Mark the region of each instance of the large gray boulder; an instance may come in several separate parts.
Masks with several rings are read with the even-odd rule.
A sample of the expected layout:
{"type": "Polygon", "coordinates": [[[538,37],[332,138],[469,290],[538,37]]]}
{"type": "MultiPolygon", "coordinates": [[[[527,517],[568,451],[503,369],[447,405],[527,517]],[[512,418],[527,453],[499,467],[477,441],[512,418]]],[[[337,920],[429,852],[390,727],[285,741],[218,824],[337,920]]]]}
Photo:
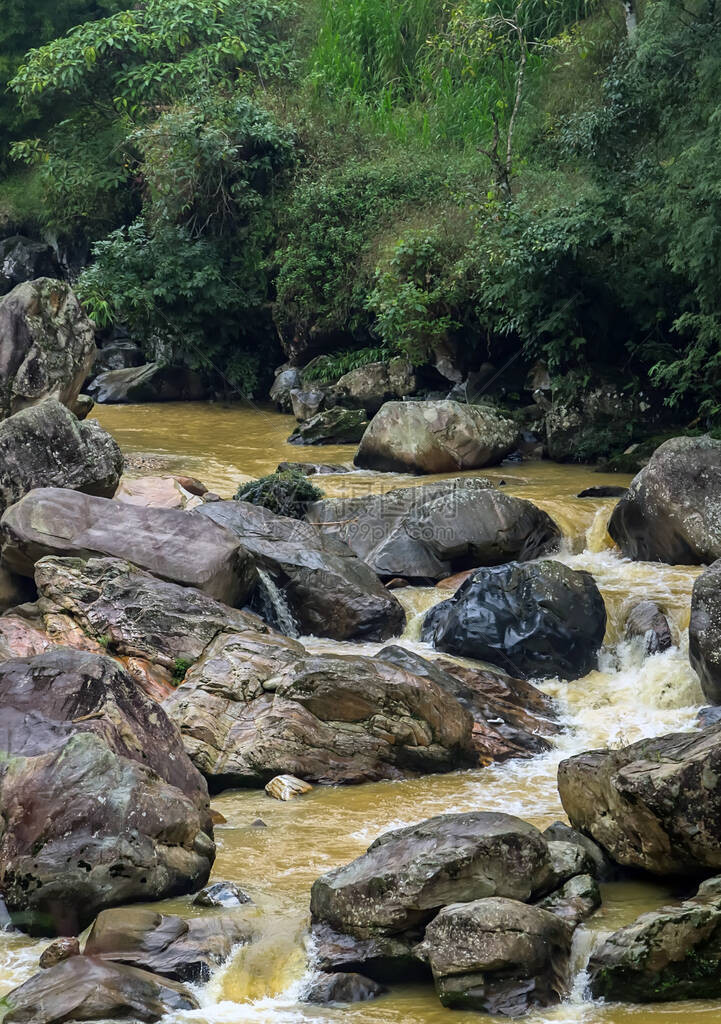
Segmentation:
{"type": "Polygon", "coordinates": [[[198,400],[208,397],[208,389],[198,374],[183,366],[168,366],[153,362],[134,367],[107,371],[98,375],[86,389],[96,402],[103,404],[111,404],[198,400]]]}
{"type": "Polygon", "coordinates": [[[689,632],[689,655],[691,664],[698,676],[705,696],[709,702],[715,705],[721,704],[721,560],[714,563],[695,580],[692,593],[689,632]]]}
{"type": "MultiPolygon", "coordinates": [[[[405,614],[397,599],[380,582],[375,573],[338,538],[325,535],[312,525],[287,517],[276,515],[263,507],[240,501],[224,501],[204,504],[193,515],[211,520],[232,531],[260,568],[268,574],[286,604],[299,633],[326,636],[336,639],[384,639],[401,633],[405,622],[405,614]]],[[[273,622],[281,629],[282,622],[273,622]]]]}
{"type": "Polygon", "coordinates": [[[117,488],[123,468],[123,457],[119,447],[110,434],[94,421],[80,421],[62,404],[52,398],[20,411],[0,422],[0,513],[34,488],[43,487],[67,488],[110,498],[117,488]]]}
{"type": "Polygon", "coordinates": [[[13,659],[0,665],[0,801],[3,829],[0,838],[0,889],[16,926],[35,934],[78,934],[104,907],[177,895],[200,888],[207,880],[215,855],[207,786],[183,750],[180,736],[160,707],[148,699],[115,661],[103,656],[58,647],[36,657],[13,659]]]}
{"type": "Polygon", "coordinates": [[[428,926],[418,952],[429,960],[440,1002],[448,1008],[472,1010],[488,1014],[517,1017],[534,1008],[558,1004],[566,991],[566,973],[572,930],[560,917],[540,907],[527,905],[514,899],[493,897],[445,906],[428,926]]]}
{"type": "Polygon", "coordinates": [[[642,915],[633,923],[614,932],[593,952],[588,966],[590,991],[594,997],[616,1002],[650,1003],[686,1000],[718,1000],[721,996],[721,889],[718,878],[702,885],[695,897],[678,905],[665,906],[642,915]]]}
{"type": "Polygon", "coordinates": [[[123,559],[165,580],[196,588],[229,605],[242,605],[252,591],[257,579],[255,565],[234,534],[205,517],[190,515],[180,510],[137,506],[59,488],[38,488],[6,510],[0,522],[3,542],[3,558],[8,567],[19,574],[33,576],[35,562],[47,555],[84,557],[109,556],[123,559]]]}
{"type": "Polygon", "coordinates": [[[636,560],[659,561],[674,564],[690,564],[709,563],[721,557],[721,441],[705,436],[672,438],[656,449],[649,462],[633,480],[626,495],[616,505],[608,526],[609,532],[626,556],[636,560]]]}
{"type": "Polygon", "coordinates": [[[497,464],[518,446],[518,430],[515,424],[490,407],[470,406],[447,400],[434,401],[387,402],[372,420],[362,438],[355,460],[357,466],[373,470],[419,473],[441,473],[472,469],[497,464]]]}
{"type": "Polygon", "coordinates": [[[253,933],[249,923],[240,915],[234,913],[192,917],[187,920],[176,915],[166,915],[148,908],[123,907],[103,910],[96,919],[85,942],[84,955],[121,963],[178,981],[207,982],[213,970],[227,960],[234,947],[251,941],[253,933]]]}
{"type": "Polygon", "coordinates": [[[496,896],[525,901],[552,888],[554,876],[547,842],[535,827],[508,814],[472,812],[442,815],[380,836],[361,857],[315,880],[311,892],[311,911],[313,922],[361,939],[402,935],[427,924],[443,906],[496,896]]]}
{"type": "Polygon", "coordinates": [[[594,669],[606,629],[606,613],[603,599],[591,575],[584,571],[573,570],[558,562],[547,560],[533,563],[516,563],[478,570],[466,580],[450,599],[433,607],[423,621],[422,638],[447,653],[488,661],[507,671],[528,677],[577,679],[594,669]]]}
{"type": "Polygon", "coordinates": [[[457,478],[436,483],[395,489],[389,492],[353,498],[331,498],[312,503],[306,514],[309,521],[317,524],[324,533],[338,536],[349,544],[357,554],[381,576],[438,580],[458,571],[483,565],[493,565],[512,560],[523,561],[536,558],[554,549],[560,542],[560,530],[550,517],[530,502],[503,493],[493,487],[490,481],[480,478],[457,478]]]}
{"type": "Polygon", "coordinates": [[[69,286],[47,277],[19,284],[0,301],[0,417],[4,418],[48,397],[53,397],[65,405],[72,407],[93,364],[95,353],[94,330],[69,286]]]}
{"type": "Polygon", "coordinates": [[[248,631],[219,635],[187,674],[183,683],[164,702],[165,711],[179,729],[188,754],[214,790],[237,786],[261,787],[276,775],[288,773],[307,781],[331,784],[393,779],[424,772],[444,771],[477,763],[472,744],[472,717],[457,700],[430,681],[365,656],[308,655],[301,644],[284,637],[248,631]]]}
{"type": "Polygon", "coordinates": [[[408,360],[398,357],[392,359],[387,363],[378,362],[364,365],[348,372],[337,381],[334,390],[337,402],[346,407],[363,409],[368,416],[374,416],[385,402],[404,398],[414,395],[418,388],[417,377],[412,365],[408,360]]]}
{"type": "Polygon", "coordinates": [[[721,870],[721,730],[713,727],[703,732],[679,733],[643,740],[618,750],[596,750],[577,755],[561,762],[558,772],[558,785],[562,803],[572,825],[598,842],[617,863],[627,867],[640,868],[657,875],[696,874],[721,870]]]}
{"type": "Polygon", "coordinates": [[[196,998],[185,986],[135,968],[82,956],[74,956],[47,970],[42,971],[4,997],[7,1009],[3,1018],[4,1024],[65,1024],[69,1021],[96,1021],[119,1020],[153,1022],[174,1011],[190,1010],[199,1007],[196,998]]]}

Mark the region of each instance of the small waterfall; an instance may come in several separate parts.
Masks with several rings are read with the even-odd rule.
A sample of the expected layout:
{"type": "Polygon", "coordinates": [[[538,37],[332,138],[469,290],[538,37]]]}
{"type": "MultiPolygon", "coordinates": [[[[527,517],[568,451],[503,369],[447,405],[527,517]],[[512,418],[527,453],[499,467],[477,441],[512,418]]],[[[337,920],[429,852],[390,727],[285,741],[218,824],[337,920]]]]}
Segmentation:
{"type": "Polygon", "coordinates": [[[592,955],[603,943],[612,932],[607,930],[595,929],[582,925],[575,930],[573,937],[569,961],[568,976],[568,995],[565,1002],[576,1005],[585,1003],[589,1001],[588,985],[589,981],[588,966],[592,955]]]}
{"type": "Polygon", "coordinates": [[[258,567],[259,584],[256,592],[255,599],[260,613],[267,622],[286,636],[296,638],[301,634],[289,606],[282,592],[270,575],[264,570],[258,567]]]}

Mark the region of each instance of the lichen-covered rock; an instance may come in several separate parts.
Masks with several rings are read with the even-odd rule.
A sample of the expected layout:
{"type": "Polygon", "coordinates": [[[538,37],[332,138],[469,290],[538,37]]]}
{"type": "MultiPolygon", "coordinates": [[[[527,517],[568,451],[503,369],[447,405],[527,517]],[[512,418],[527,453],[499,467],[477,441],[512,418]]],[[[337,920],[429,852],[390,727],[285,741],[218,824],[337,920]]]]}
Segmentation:
{"type": "Polygon", "coordinates": [[[502,493],[487,480],[461,478],[355,498],[332,498],[312,503],[306,517],[324,532],[341,537],[381,576],[436,580],[465,569],[537,558],[557,548],[561,537],[559,528],[548,515],[530,502],[502,493]]]}
{"type": "Polygon", "coordinates": [[[613,933],[593,952],[588,967],[590,991],[595,998],[635,1003],[664,1002],[683,1000],[718,1000],[721,996],[721,974],[718,969],[721,958],[721,899],[718,892],[705,892],[703,885],[696,897],[675,906],[666,906],[642,915],[633,923],[613,933]]]}
{"type": "Polygon", "coordinates": [[[572,928],[558,916],[537,906],[530,906],[513,899],[494,897],[443,907],[427,928],[418,954],[428,958],[441,1004],[449,1008],[473,1010],[488,1014],[516,1017],[536,1007],[545,1007],[559,1003],[566,990],[566,972],[572,928]]]}
{"type": "Polygon", "coordinates": [[[122,472],[123,458],[119,447],[111,435],[93,420],[81,422],[61,403],[51,398],[20,411],[0,422],[0,513],[35,488],[44,487],[67,488],[102,497],[111,497],[116,489],[122,472]]]}
{"type": "Polygon", "coordinates": [[[713,727],[703,732],[679,733],[643,740],[618,750],[596,750],[577,755],[560,763],[558,774],[559,791],[564,808],[573,826],[599,843],[619,865],[642,869],[661,876],[680,874],[689,875],[721,869],[721,731],[713,727]]]}
{"type": "Polygon", "coordinates": [[[185,986],[134,968],[83,956],[76,956],[34,976],[3,998],[7,1008],[3,1018],[4,1024],[65,1024],[69,1021],[97,1021],[118,1020],[154,1022],[172,1011],[197,1009],[197,1000],[185,986]]]}
{"type": "Polygon", "coordinates": [[[626,495],[617,504],[609,522],[609,533],[625,555],[635,560],[658,561],[674,564],[707,564],[721,557],[721,441],[704,436],[671,438],[656,449],[649,462],[633,480],[626,495]]]}
{"type": "Polygon", "coordinates": [[[299,424],[287,440],[292,444],[304,445],[327,444],[354,444],[359,442],[363,436],[368,424],[365,414],[362,410],[356,410],[334,407],[317,413],[307,420],[299,424]]]}
{"type": "Polygon", "coordinates": [[[0,240],[0,295],[5,295],[19,284],[41,278],[51,278],[56,280],[62,276],[61,270],[55,250],[51,244],[17,234],[0,240]]]}
{"type": "Polygon", "coordinates": [[[72,407],[92,366],[96,353],[93,327],[69,286],[57,280],[42,277],[18,285],[0,301],[0,417],[5,418],[50,396],[65,405],[72,407]]]}
{"type": "Polygon", "coordinates": [[[418,388],[417,378],[411,362],[398,356],[385,363],[370,363],[352,370],[341,377],[337,382],[334,389],[339,404],[352,408],[363,409],[368,416],[374,416],[385,402],[414,395],[418,388]]]}
{"type": "Polygon", "coordinates": [[[695,580],[692,593],[689,632],[689,655],[691,664],[699,678],[704,695],[714,705],[721,705],[721,560],[715,562],[695,580]]]}
{"type": "Polygon", "coordinates": [[[516,448],[519,434],[516,425],[491,407],[470,406],[447,400],[434,401],[387,402],[374,417],[363,436],[355,460],[357,466],[374,470],[420,473],[439,473],[478,468],[496,464],[516,448]]]}
{"type": "Polygon", "coordinates": [[[129,907],[104,910],[97,917],[86,940],[84,954],[142,969],[176,981],[207,982],[213,969],[223,963],[229,956],[234,946],[251,941],[252,931],[248,923],[240,916],[231,914],[217,915],[185,919],[175,915],[164,915],[150,909],[129,907]]]}
{"type": "Polygon", "coordinates": [[[192,891],[205,884],[215,855],[207,786],[186,755],[179,735],[159,706],[148,700],[125,672],[110,658],[58,647],[36,657],[10,660],[0,666],[0,793],[3,827],[0,839],[0,888],[16,925],[35,934],[78,934],[103,908],[132,901],[156,899],[192,891]]]}
{"type": "Polygon", "coordinates": [[[308,655],[300,644],[289,639],[246,631],[238,634],[220,634],[186,675],[184,683],[164,702],[165,711],[180,730],[187,752],[215,790],[233,786],[262,786],[276,775],[289,773],[307,781],[331,784],[397,778],[421,772],[444,771],[474,763],[471,716],[455,699],[430,682],[402,670],[362,656],[308,655]]]}
{"type": "Polygon", "coordinates": [[[516,563],[478,570],[466,580],[451,598],[433,607],[423,621],[422,638],[447,653],[484,660],[515,673],[541,678],[555,676],[567,679],[579,678],[594,669],[606,629],[606,613],[603,599],[591,575],[585,571],[573,570],[558,562],[546,560],[532,563],[516,563]]]}
{"type": "Polygon", "coordinates": [[[313,526],[289,517],[276,515],[267,509],[242,501],[224,501],[206,504],[196,510],[194,516],[210,519],[233,532],[261,569],[269,575],[281,595],[298,633],[330,637],[334,639],[384,639],[401,633],[405,622],[405,614],[398,600],[382,585],[373,571],[340,539],[324,535],[313,526]]]}
{"type": "Polygon", "coordinates": [[[10,569],[23,575],[33,576],[35,563],[46,555],[89,557],[108,556],[123,559],[161,578],[181,585],[194,587],[229,605],[240,605],[247,599],[257,581],[255,565],[234,534],[206,518],[173,509],[144,508],[59,488],[38,488],[7,509],[0,524],[3,542],[3,559],[10,569]]]}

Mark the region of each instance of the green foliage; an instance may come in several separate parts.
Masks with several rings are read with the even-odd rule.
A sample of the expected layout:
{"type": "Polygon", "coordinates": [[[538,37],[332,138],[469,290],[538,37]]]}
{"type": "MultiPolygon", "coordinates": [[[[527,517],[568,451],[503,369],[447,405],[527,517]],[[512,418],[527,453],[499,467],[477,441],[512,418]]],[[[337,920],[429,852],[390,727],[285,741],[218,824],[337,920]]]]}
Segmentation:
{"type": "Polygon", "coordinates": [[[192,660],[181,657],[176,657],[173,666],[172,680],[174,685],[180,685],[183,681],[187,672],[193,663],[192,660]]]}
{"type": "Polygon", "coordinates": [[[277,472],[243,485],[238,489],[234,500],[244,501],[267,508],[273,513],[297,519],[303,518],[309,504],[324,497],[323,492],[311,483],[307,476],[297,469],[290,469],[277,472]]]}
{"type": "Polygon", "coordinates": [[[318,381],[324,383],[336,382],[341,376],[368,364],[387,361],[390,355],[386,349],[382,348],[365,347],[357,350],[341,351],[318,356],[303,370],[303,378],[304,382],[318,381]]]}

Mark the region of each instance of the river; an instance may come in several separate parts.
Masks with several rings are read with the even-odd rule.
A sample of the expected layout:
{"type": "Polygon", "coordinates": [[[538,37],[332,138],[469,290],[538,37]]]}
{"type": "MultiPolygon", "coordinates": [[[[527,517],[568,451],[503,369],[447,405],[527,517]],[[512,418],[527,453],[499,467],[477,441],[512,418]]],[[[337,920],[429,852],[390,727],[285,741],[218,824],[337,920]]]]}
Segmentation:
{"type": "MultiPolygon", "coordinates": [[[[563,815],[555,783],[557,762],[575,752],[631,741],[692,726],[703,696],[688,663],[687,634],[691,589],[698,569],[625,561],[613,547],[604,527],[615,502],[575,498],[581,488],[602,483],[624,484],[629,479],[593,473],[588,467],[523,462],[483,471],[513,494],[531,499],[555,518],[565,535],[561,560],[593,573],[607,603],[608,628],[599,670],[574,683],[547,681],[541,685],[557,699],[567,728],[550,754],[487,768],[404,781],[332,788],[315,787],[311,794],[287,803],[274,802],[261,791],[231,791],[212,800],[228,822],[216,828],[218,854],[212,877],[237,881],[255,900],[247,912],[258,928],[258,942],[239,950],[199,993],[202,1009],[176,1015],[173,1024],[323,1024],[342,1020],[350,1024],[478,1024],[482,1016],[442,1009],[431,986],[403,986],[377,1001],[343,1008],[315,1008],[297,1001],[306,965],[305,942],[310,884],[318,875],[357,856],[382,832],[443,812],[494,809],[516,814],[542,828],[563,815]],[[627,604],[645,598],[656,599],[668,614],[678,645],[664,654],[644,659],[637,648],[622,641],[621,632],[627,604]],[[261,817],[267,828],[252,826],[261,817]]],[[[197,476],[211,489],[228,498],[243,478],[272,472],[279,461],[320,461],[338,466],[351,463],[353,446],[294,447],[285,443],[294,419],[265,410],[198,403],[101,407],[94,414],[128,452],[147,453],[149,465],[197,476]]],[[[528,1015],[529,1023],[668,1024],[682,1016],[685,1024],[710,1024],[721,1015],[721,1003],[702,1002],[641,1007],[595,1004],[584,998],[583,967],[598,937],[664,902],[671,893],[661,885],[634,882],[603,885],[604,908],[575,933],[573,991],[560,1007],[528,1015]]],[[[33,973],[44,942],[0,934],[0,996],[33,973]]],[[[355,472],[318,477],[316,481],[329,496],[353,495],[421,482],[416,477],[355,472]]],[[[409,613],[403,644],[427,654],[418,637],[423,612],[447,595],[434,588],[406,588],[395,592],[409,613]]],[[[302,638],[314,650],[375,652],[379,645],[302,638]]],[[[191,914],[190,897],[153,905],[162,910],[191,914]]]]}

